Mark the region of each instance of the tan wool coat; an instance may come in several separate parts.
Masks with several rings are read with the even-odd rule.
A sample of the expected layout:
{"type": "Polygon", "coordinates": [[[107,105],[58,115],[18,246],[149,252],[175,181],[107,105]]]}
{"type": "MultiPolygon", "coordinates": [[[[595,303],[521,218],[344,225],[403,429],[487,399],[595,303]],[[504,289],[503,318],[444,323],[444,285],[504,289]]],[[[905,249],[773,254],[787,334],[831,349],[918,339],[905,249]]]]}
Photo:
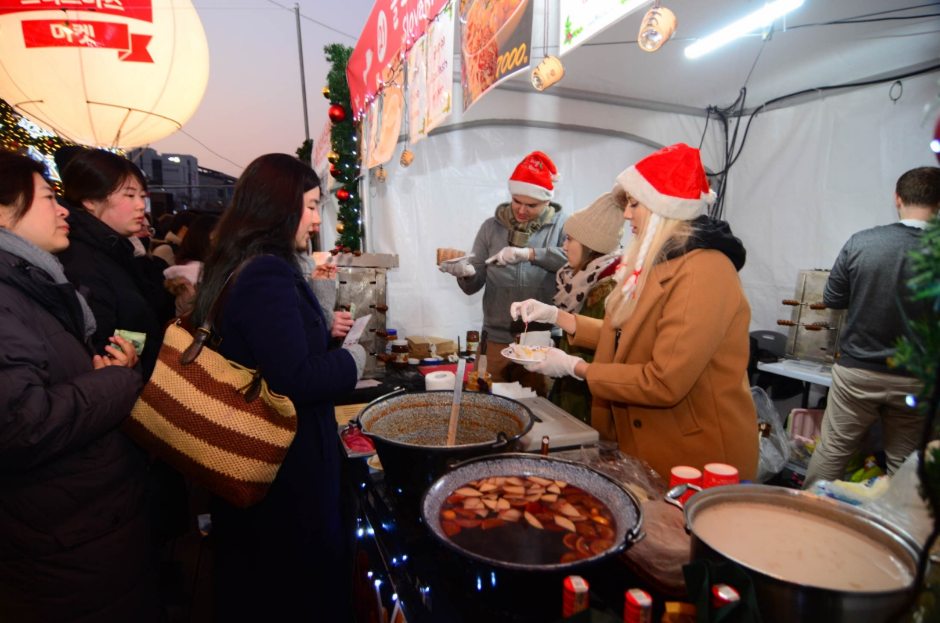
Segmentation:
{"type": "Polygon", "coordinates": [[[592,423],[603,439],[617,441],[622,452],[645,459],[668,483],[671,467],[685,464],[701,469],[706,463],[719,462],[737,466],[742,481],[756,478],[759,446],[756,412],[747,382],[750,308],[733,264],[718,250],[699,249],[654,266],[631,318],[623,325],[618,341],[616,328],[610,325],[608,317],[602,320],[576,316],[576,334],[568,337],[572,344],[597,350],[586,377],[593,396],[592,423]]]}

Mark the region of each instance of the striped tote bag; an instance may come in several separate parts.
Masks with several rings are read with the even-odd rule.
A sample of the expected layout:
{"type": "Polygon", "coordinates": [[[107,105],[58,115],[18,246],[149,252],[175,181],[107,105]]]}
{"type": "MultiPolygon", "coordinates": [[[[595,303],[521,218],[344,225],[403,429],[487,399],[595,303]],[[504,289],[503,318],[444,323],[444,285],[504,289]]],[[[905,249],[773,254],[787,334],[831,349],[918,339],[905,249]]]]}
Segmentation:
{"type": "Polygon", "coordinates": [[[194,337],[178,321],[167,328],[153,375],[143,390],[123,428],[126,433],[145,449],[164,460],[193,481],[238,507],[245,508],[261,501],[272,483],[296,433],[297,423],[295,407],[288,398],[272,393],[257,371],[247,369],[226,359],[217,352],[204,346],[211,336],[211,329],[235,277],[246,264],[246,260],[232,273],[211,307],[208,315],[194,337]]]}

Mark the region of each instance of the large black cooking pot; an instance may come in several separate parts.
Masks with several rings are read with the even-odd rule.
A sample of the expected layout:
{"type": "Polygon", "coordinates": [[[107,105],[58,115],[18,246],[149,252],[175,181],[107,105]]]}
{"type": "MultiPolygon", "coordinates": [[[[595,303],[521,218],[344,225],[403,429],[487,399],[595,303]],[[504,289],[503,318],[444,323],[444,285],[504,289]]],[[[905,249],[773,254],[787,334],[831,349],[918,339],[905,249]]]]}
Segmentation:
{"type": "Polygon", "coordinates": [[[516,440],[531,429],[534,419],[530,410],[519,402],[499,396],[474,392],[463,392],[455,445],[448,447],[446,442],[453,398],[452,391],[430,391],[385,396],[367,405],[355,421],[361,432],[373,441],[385,472],[386,481],[407,496],[417,498],[451,465],[469,458],[510,450],[516,440]]]}
{"type": "MultiPolygon", "coordinates": [[[[752,579],[763,620],[768,623],[790,623],[796,621],[824,621],[828,623],[888,623],[898,620],[897,615],[912,599],[915,588],[912,584],[904,588],[880,591],[857,591],[837,590],[783,580],[772,572],[749,565],[728,555],[706,541],[696,531],[696,518],[703,512],[718,505],[743,505],[756,504],[777,507],[781,512],[796,511],[811,517],[820,517],[836,522],[846,529],[883,546],[905,567],[912,578],[916,575],[920,546],[910,535],[884,519],[855,506],[796,490],[760,485],[734,485],[712,488],[695,494],[684,504],[684,514],[687,530],[691,535],[691,560],[707,559],[719,562],[731,560],[743,567],[752,579]]],[[[680,485],[667,493],[667,501],[681,507],[676,500],[686,492],[685,485],[680,485]]]]}

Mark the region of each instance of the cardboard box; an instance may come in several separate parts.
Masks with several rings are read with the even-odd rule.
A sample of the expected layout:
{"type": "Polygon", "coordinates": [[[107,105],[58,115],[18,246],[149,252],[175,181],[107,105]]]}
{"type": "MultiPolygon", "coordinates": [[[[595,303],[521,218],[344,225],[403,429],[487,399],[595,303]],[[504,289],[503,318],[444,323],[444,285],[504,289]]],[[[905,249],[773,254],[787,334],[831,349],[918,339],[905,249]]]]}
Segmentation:
{"type": "Polygon", "coordinates": [[[431,345],[435,344],[437,356],[444,358],[457,352],[456,344],[451,340],[447,340],[443,338],[424,336],[405,337],[409,345],[409,356],[412,358],[422,359],[431,356],[431,345]]]}

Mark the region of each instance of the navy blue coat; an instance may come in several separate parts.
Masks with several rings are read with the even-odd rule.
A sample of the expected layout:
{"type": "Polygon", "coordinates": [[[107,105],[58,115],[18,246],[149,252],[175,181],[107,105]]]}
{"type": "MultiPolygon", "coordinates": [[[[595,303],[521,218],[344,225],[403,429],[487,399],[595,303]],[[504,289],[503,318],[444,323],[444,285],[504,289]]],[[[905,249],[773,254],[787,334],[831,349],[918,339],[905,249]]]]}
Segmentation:
{"type": "Polygon", "coordinates": [[[222,319],[220,354],[250,369],[259,368],[270,389],[291,399],[297,409],[298,433],[265,499],[251,508],[240,510],[217,498],[213,504],[213,608],[215,621],[344,621],[347,615],[350,574],[346,573],[346,536],[340,525],[339,450],[333,400],[353,390],[358,378],[354,359],[345,349],[327,351],[330,337],[324,313],[303,277],[281,259],[264,255],[243,270],[233,288],[222,319]]]}

